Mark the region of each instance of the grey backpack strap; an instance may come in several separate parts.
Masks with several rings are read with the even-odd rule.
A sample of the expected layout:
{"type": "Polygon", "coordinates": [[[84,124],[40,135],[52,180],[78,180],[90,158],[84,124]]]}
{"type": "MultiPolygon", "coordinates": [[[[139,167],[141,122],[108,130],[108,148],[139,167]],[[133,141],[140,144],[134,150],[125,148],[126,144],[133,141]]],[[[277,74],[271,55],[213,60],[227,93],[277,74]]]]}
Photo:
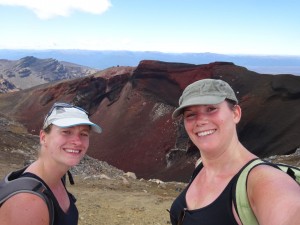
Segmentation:
{"type": "Polygon", "coordinates": [[[15,195],[19,193],[29,193],[34,194],[40,197],[44,200],[47,205],[49,212],[50,225],[54,225],[54,207],[47,188],[45,187],[43,183],[36,179],[31,177],[18,177],[24,172],[25,168],[24,169],[13,172],[9,174],[1,181],[0,182],[0,207],[6,200],[15,195]]]}

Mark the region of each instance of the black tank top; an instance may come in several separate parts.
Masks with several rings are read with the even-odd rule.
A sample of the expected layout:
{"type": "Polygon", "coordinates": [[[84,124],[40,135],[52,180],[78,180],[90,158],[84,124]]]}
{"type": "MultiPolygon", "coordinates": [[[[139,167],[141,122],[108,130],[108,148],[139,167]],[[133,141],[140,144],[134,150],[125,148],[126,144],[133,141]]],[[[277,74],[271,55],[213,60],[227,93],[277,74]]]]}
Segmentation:
{"type": "Polygon", "coordinates": [[[53,193],[46,183],[39,177],[34,174],[27,172],[23,174],[22,173],[22,177],[32,177],[39,180],[40,181],[47,187],[49,191],[49,195],[51,198],[53,202],[54,208],[54,224],[57,225],[77,225],[78,223],[78,212],[77,208],[75,204],[76,200],[74,196],[66,190],[68,194],[70,202],[70,205],[68,211],[65,213],[61,208],[58,202],[53,193]]]}
{"type": "Polygon", "coordinates": [[[215,201],[205,207],[193,210],[187,210],[186,197],[186,193],[189,187],[193,180],[203,167],[201,163],[195,170],[193,174],[192,178],[188,185],[183,191],[175,200],[172,205],[170,211],[170,218],[173,225],[177,225],[179,220],[182,221],[181,225],[238,225],[234,217],[232,210],[232,189],[235,183],[236,177],[237,175],[233,177],[223,191],[215,201]]]}

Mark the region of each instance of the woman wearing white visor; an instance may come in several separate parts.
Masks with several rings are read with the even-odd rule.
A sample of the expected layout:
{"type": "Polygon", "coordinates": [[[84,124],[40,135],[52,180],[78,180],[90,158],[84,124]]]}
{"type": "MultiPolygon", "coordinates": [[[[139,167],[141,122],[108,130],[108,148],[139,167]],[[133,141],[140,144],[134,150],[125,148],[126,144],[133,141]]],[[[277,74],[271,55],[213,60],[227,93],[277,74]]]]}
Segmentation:
{"type": "Polygon", "coordinates": [[[10,225],[47,225],[51,224],[60,225],[78,225],[78,211],[75,204],[75,199],[67,190],[63,181],[64,176],[72,166],[77,165],[86,153],[89,146],[89,138],[91,129],[99,134],[102,128],[90,121],[86,111],[76,106],[65,103],[55,103],[45,118],[42,130],[40,132],[40,141],[41,147],[38,159],[28,166],[21,177],[29,177],[37,179],[42,182],[48,191],[48,195],[53,204],[54,218],[50,215],[48,206],[42,198],[32,193],[21,193],[14,195],[4,202],[0,209],[0,218],[1,224],[10,225]]]}

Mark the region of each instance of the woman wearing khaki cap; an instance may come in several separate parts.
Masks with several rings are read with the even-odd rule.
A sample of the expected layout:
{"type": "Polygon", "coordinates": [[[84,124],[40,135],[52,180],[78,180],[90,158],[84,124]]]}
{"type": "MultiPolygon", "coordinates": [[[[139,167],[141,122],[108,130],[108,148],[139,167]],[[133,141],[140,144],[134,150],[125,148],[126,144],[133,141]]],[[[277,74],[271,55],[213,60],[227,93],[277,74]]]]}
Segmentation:
{"type": "MultiPolygon", "coordinates": [[[[246,165],[252,163],[258,158],[244,147],[238,139],[236,127],[240,120],[242,113],[235,94],[230,85],[221,80],[209,79],[202,79],[187,86],[179,100],[179,106],[173,113],[173,119],[182,116],[185,128],[191,140],[200,151],[201,163],[196,167],[191,180],[185,189],[174,201],[170,210],[170,217],[173,225],[233,225],[242,224],[241,220],[234,205],[233,192],[238,176],[246,165]]],[[[300,225],[300,187],[290,176],[278,169],[266,164],[261,164],[251,169],[247,178],[247,184],[246,197],[250,204],[249,208],[253,210],[255,221],[247,224],[282,225],[300,225]]]]}
{"type": "Polygon", "coordinates": [[[87,112],[81,108],[65,103],[55,103],[44,120],[43,128],[40,132],[40,139],[41,149],[38,159],[26,168],[17,179],[10,181],[12,182],[24,180],[25,177],[37,180],[41,183],[36,189],[28,193],[23,190],[16,194],[10,195],[0,208],[0,223],[7,225],[47,225],[51,224],[56,225],[78,225],[78,211],[75,204],[75,199],[67,190],[64,183],[64,176],[72,166],[77,165],[86,153],[89,146],[90,129],[100,134],[101,128],[89,120],[87,112]]]}

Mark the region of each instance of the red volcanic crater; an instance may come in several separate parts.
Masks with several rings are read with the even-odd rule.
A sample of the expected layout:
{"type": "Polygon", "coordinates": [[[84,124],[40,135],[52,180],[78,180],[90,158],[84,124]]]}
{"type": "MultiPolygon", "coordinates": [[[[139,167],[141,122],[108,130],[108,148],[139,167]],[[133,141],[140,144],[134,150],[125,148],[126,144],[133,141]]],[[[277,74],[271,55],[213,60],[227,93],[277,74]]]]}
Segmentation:
{"type": "Polygon", "coordinates": [[[278,154],[286,154],[294,152],[300,145],[299,135],[300,131],[300,77],[291,75],[268,75],[256,73],[231,63],[222,62],[200,65],[144,60],[137,67],[115,68],[107,72],[103,71],[87,77],[51,83],[12,93],[0,94],[0,111],[25,125],[30,133],[38,134],[45,115],[54,102],[59,101],[71,102],[88,110],[91,115],[91,119],[103,128],[103,134],[91,134],[91,142],[88,155],[107,162],[125,171],[131,171],[136,173],[138,177],[168,180],[187,181],[193,169],[195,160],[199,155],[198,151],[190,142],[184,130],[182,121],[172,119],[171,115],[178,103],[179,96],[185,87],[192,82],[204,78],[222,79],[228,82],[236,91],[243,113],[242,119],[238,127],[238,132],[240,140],[249,150],[262,157],[278,154]]]}

